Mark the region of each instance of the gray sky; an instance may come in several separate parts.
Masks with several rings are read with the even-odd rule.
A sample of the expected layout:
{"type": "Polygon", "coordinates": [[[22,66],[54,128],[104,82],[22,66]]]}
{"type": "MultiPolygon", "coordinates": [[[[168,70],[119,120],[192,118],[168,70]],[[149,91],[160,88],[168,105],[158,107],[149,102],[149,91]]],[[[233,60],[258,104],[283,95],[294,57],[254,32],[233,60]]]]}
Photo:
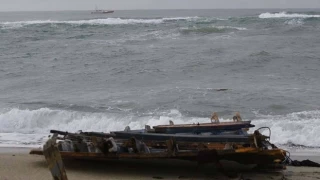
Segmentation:
{"type": "Polygon", "coordinates": [[[0,11],[34,11],[45,10],[43,11],[52,10],[90,10],[94,9],[95,5],[102,9],[112,9],[116,10],[125,9],[208,9],[231,8],[320,8],[320,0],[0,0],[0,11]]]}

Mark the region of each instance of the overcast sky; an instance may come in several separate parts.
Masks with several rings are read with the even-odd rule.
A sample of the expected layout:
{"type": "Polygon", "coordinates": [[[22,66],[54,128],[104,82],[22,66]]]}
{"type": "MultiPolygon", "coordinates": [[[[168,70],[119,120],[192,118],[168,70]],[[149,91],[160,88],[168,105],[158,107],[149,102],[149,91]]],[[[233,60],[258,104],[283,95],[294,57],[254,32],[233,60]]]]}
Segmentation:
{"type": "Polygon", "coordinates": [[[102,9],[112,9],[116,10],[125,9],[208,9],[231,8],[320,8],[320,0],[0,0],[0,11],[37,11],[42,10],[46,11],[48,10],[52,11],[57,10],[90,10],[94,9],[95,5],[102,9]]]}

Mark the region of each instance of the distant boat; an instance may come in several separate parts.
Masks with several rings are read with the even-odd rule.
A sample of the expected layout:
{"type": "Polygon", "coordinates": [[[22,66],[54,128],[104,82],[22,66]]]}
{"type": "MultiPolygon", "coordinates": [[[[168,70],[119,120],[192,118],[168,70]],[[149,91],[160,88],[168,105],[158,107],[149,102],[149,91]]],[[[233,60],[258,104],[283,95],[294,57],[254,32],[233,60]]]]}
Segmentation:
{"type": "Polygon", "coordinates": [[[91,14],[103,14],[112,13],[115,11],[111,10],[104,10],[98,9],[96,6],[95,11],[92,11],[91,14]]]}

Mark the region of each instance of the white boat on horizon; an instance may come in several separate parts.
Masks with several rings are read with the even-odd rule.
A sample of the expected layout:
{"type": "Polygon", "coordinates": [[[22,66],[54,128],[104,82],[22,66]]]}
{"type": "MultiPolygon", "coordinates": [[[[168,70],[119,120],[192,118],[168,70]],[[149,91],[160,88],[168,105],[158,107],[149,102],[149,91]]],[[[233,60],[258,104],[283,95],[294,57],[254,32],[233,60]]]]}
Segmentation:
{"type": "Polygon", "coordinates": [[[91,14],[103,14],[112,13],[115,11],[113,10],[106,10],[98,9],[96,5],[95,11],[92,11],[91,14]]]}

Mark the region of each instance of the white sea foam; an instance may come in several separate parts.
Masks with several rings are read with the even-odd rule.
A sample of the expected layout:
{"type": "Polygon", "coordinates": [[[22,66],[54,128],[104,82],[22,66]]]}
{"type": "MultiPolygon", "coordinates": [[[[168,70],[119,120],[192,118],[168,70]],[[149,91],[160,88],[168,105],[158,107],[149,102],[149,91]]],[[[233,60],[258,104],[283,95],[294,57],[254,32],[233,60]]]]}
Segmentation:
{"type": "Polygon", "coordinates": [[[226,30],[236,30],[243,31],[248,29],[244,27],[222,26],[210,25],[212,26],[200,27],[195,26],[191,27],[183,27],[179,29],[186,32],[201,32],[199,33],[205,32],[207,33],[212,32],[212,33],[226,30]]]}
{"type": "Polygon", "coordinates": [[[303,19],[289,19],[291,20],[287,20],[285,23],[289,25],[300,25],[304,24],[302,20],[303,19]]]}
{"type": "Polygon", "coordinates": [[[300,14],[297,13],[289,14],[287,12],[271,13],[267,12],[268,13],[263,13],[259,15],[259,18],[320,18],[320,15],[316,15],[300,14]]]}
{"type": "Polygon", "coordinates": [[[214,17],[201,17],[195,16],[193,17],[171,17],[163,18],[164,21],[173,21],[182,20],[191,21],[206,22],[210,22],[214,20],[224,21],[229,19],[218,18],[214,17]]]}
{"type": "Polygon", "coordinates": [[[307,111],[292,113],[285,115],[266,115],[256,114],[257,118],[253,122],[256,126],[256,128],[263,127],[270,127],[272,131],[271,141],[278,144],[283,144],[292,143],[300,145],[309,146],[315,146],[319,147],[320,145],[320,129],[320,110],[314,111],[307,111]]]}
{"type": "Polygon", "coordinates": [[[248,29],[244,27],[240,27],[226,26],[212,26],[217,28],[220,29],[231,29],[242,30],[246,30],[248,29]]]}
{"type": "MultiPolygon", "coordinates": [[[[34,110],[28,110],[14,109],[3,111],[0,115],[0,142],[1,146],[39,146],[45,141],[51,129],[56,129],[64,131],[74,132],[80,130],[87,131],[110,132],[110,131],[123,130],[125,126],[129,126],[133,129],[140,129],[147,125],[153,126],[163,124],[168,124],[169,120],[173,120],[175,124],[186,123],[200,123],[209,122],[209,118],[189,117],[185,117],[177,110],[172,110],[168,112],[163,112],[157,115],[147,113],[143,116],[138,117],[131,114],[97,113],[93,113],[59,110],[54,110],[45,108],[34,110]]],[[[320,111],[305,111],[301,112],[292,113],[285,115],[266,115],[256,114],[256,118],[252,119],[252,123],[256,125],[251,131],[260,127],[270,127],[272,132],[271,141],[276,144],[282,144],[291,143],[308,146],[320,146],[320,115],[320,111]]],[[[229,117],[227,118],[221,117],[221,121],[232,121],[229,117]]]]}
{"type": "Polygon", "coordinates": [[[205,119],[197,118],[190,118],[184,119],[178,110],[173,110],[161,116],[154,117],[156,116],[135,117],[130,115],[123,115],[108,113],[109,114],[101,113],[91,113],[72,111],[58,110],[54,110],[47,108],[43,108],[35,110],[22,110],[15,108],[0,114],[0,133],[12,133],[16,132],[23,133],[47,133],[49,129],[59,129],[67,131],[71,131],[82,130],[107,132],[111,130],[120,130],[128,125],[132,128],[143,128],[145,124],[152,125],[164,124],[168,123],[170,118],[175,118],[176,123],[190,122],[198,122],[205,121],[205,119]]]}
{"type": "Polygon", "coordinates": [[[126,34],[122,36],[122,38],[113,39],[105,40],[95,40],[91,41],[91,43],[96,44],[105,44],[113,46],[120,46],[128,42],[139,42],[151,40],[155,40],[172,39],[178,39],[178,38],[180,35],[180,33],[176,32],[173,30],[165,30],[167,31],[157,30],[159,31],[144,32],[140,32],[136,34],[126,34]]]}
{"type": "Polygon", "coordinates": [[[165,20],[163,19],[131,19],[113,18],[108,18],[104,19],[98,19],[84,20],[70,21],[66,21],[46,20],[41,20],[23,21],[5,22],[1,22],[0,24],[4,27],[11,28],[9,27],[16,28],[17,28],[29,25],[44,24],[62,24],[81,25],[110,25],[129,24],[157,24],[161,23],[165,20]]]}
{"type": "Polygon", "coordinates": [[[135,19],[115,18],[96,19],[86,20],[65,21],[49,20],[38,20],[22,21],[4,22],[0,22],[0,26],[7,29],[12,28],[18,28],[30,25],[50,24],[54,26],[58,25],[59,24],[82,25],[112,25],[133,24],[158,24],[163,23],[167,21],[173,21],[184,20],[193,21],[199,19],[199,17],[167,17],[169,18],[149,19],[135,19]]]}
{"type": "Polygon", "coordinates": [[[169,21],[182,20],[187,20],[191,21],[200,19],[201,18],[196,16],[194,17],[171,17],[161,18],[165,21],[169,21]]]}
{"type": "Polygon", "coordinates": [[[4,22],[0,22],[0,26],[4,29],[20,28],[25,26],[32,25],[50,24],[51,26],[56,27],[60,24],[68,24],[76,26],[85,25],[116,25],[137,24],[159,24],[172,21],[179,21],[181,20],[190,21],[209,22],[213,20],[225,20],[227,19],[222,19],[211,17],[199,17],[196,16],[192,17],[169,17],[150,19],[145,19],[123,18],[109,18],[101,19],[79,20],[69,21],[47,20],[38,20],[20,21],[4,22]]]}
{"type": "Polygon", "coordinates": [[[108,113],[109,114],[101,113],[88,113],[72,111],[56,110],[52,110],[47,108],[43,108],[36,110],[21,110],[17,108],[5,111],[0,114],[0,144],[5,144],[9,146],[20,144],[23,145],[38,145],[44,142],[44,138],[43,134],[49,134],[50,129],[56,129],[64,131],[74,132],[79,130],[90,131],[106,132],[119,130],[123,130],[125,126],[129,126],[133,129],[139,129],[144,128],[145,125],[150,125],[152,126],[162,124],[168,124],[170,119],[174,119],[175,123],[186,123],[208,122],[208,118],[182,118],[181,114],[178,111],[174,110],[162,116],[155,116],[135,117],[132,115],[123,115],[108,113]],[[29,136],[25,136],[26,133],[29,136]]]}

